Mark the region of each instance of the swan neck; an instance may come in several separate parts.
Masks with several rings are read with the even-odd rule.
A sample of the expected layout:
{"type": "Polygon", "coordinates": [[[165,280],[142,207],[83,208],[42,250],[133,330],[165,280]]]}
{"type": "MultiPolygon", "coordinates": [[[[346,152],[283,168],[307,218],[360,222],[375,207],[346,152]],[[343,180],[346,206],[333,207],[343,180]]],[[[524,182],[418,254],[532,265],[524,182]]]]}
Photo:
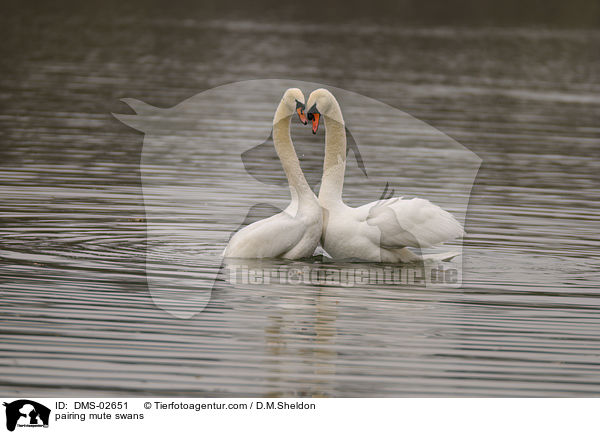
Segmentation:
{"type": "Polygon", "coordinates": [[[344,124],[330,117],[324,115],[326,132],[325,137],[325,155],[322,180],[319,195],[319,201],[323,204],[333,204],[342,202],[342,194],[346,162],[346,136],[344,124]]]}
{"type": "Polygon", "coordinates": [[[274,146],[281,162],[289,184],[293,200],[297,198],[301,199],[309,195],[314,195],[305,178],[292,142],[290,130],[292,116],[288,116],[281,119],[273,125],[273,134],[274,146]]]}

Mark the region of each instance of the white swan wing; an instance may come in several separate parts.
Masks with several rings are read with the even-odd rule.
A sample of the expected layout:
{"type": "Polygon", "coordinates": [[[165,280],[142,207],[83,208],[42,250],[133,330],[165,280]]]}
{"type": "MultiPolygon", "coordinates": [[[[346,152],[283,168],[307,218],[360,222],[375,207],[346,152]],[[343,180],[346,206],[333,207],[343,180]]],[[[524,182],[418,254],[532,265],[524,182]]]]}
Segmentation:
{"type": "Polygon", "coordinates": [[[276,215],[249,225],[237,232],[231,239],[224,253],[224,257],[243,258],[275,258],[283,255],[299,243],[302,239],[306,229],[305,224],[299,219],[293,217],[285,211],[276,215]]]}
{"type": "Polygon", "coordinates": [[[380,238],[379,242],[381,247],[390,248],[413,247],[429,247],[464,235],[463,227],[450,213],[424,199],[416,198],[408,200],[400,198],[393,198],[386,200],[373,202],[359,208],[370,226],[375,226],[379,229],[380,238]]]}

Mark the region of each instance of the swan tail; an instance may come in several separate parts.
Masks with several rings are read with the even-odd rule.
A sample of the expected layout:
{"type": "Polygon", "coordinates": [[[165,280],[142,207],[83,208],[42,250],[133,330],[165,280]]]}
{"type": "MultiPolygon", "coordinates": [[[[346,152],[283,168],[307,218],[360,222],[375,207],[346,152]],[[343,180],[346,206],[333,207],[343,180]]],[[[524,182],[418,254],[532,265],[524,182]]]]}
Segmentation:
{"type": "Polygon", "coordinates": [[[438,261],[447,262],[458,256],[462,254],[462,252],[458,251],[453,251],[449,252],[445,252],[433,254],[427,254],[422,256],[422,259],[424,262],[429,261],[438,261]]]}
{"type": "Polygon", "coordinates": [[[426,262],[447,262],[451,260],[455,257],[461,255],[461,251],[454,251],[438,253],[430,254],[419,255],[413,252],[407,248],[403,248],[396,251],[397,257],[399,261],[403,263],[426,262]]]}

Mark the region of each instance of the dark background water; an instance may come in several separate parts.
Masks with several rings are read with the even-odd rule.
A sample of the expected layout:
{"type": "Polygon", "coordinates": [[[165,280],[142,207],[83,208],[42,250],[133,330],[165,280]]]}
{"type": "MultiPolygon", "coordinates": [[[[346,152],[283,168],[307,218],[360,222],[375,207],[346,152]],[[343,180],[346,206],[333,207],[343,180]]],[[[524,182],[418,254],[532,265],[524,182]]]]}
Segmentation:
{"type": "MultiPolygon", "coordinates": [[[[0,194],[1,200],[0,389],[6,394],[52,395],[173,394],[204,396],[266,395],[275,396],[405,396],[409,395],[530,396],[596,395],[600,389],[599,216],[600,130],[600,14],[597,2],[580,1],[374,2],[295,3],[290,6],[277,2],[223,3],[106,2],[98,6],[69,3],[10,3],[0,18],[0,194]],[[460,289],[395,287],[335,288],[312,286],[234,286],[221,282],[207,310],[189,320],[179,320],[153,306],[144,274],[146,231],[139,165],[143,136],[115,120],[110,113],[130,110],[118,99],[129,96],[166,108],[215,85],[255,78],[290,78],[329,84],[376,98],[427,122],[477,153],[484,160],[473,190],[466,225],[464,286],[460,289]]],[[[418,166],[409,172],[418,180],[418,166]]]]}

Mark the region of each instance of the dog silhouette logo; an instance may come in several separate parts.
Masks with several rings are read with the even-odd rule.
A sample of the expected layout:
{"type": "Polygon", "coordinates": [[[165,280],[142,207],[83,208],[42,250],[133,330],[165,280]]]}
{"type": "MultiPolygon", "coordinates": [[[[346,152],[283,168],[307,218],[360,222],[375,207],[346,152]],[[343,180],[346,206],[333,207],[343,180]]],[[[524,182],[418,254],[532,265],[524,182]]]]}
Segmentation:
{"type": "MultiPolygon", "coordinates": [[[[223,252],[233,234],[254,221],[272,216],[287,208],[290,202],[290,190],[273,143],[273,113],[287,88],[300,88],[306,95],[323,84],[291,80],[266,79],[230,83],[203,91],[171,107],[155,107],[136,99],[126,98],[122,100],[134,113],[124,114],[112,113],[116,119],[144,134],[140,163],[140,169],[146,228],[145,266],[148,289],[156,306],[178,318],[187,319],[202,311],[211,301],[213,287],[226,279],[223,272],[229,260],[224,259],[223,252]]],[[[401,192],[404,198],[417,197],[428,200],[452,214],[463,227],[471,190],[482,159],[444,133],[404,112],[372,98],[342,89],[327,86],[342,108],[347,141],[346,154],[339,162],[345,173],[345,191],[360,195],[361,203],[369,203],[384,193],[382,200],[369,214],[371,232],[381,231],[383,245],[392,232],[394,245],[404,242],[426,246],[421,237],[414,237],[412,229],[393,218],[393,214],[408,201],[387,197],[393,192],[401,192]]],[[[315,192],[320,190],[325,149],[324,132],[316,136],[299,122],[293,121],[291,135],[309,184],[315,192]]],[[[458,244],[443,253],[445,259],[457,252],[458,258],[449,265],[458,276],[451,285],[458,288],[462,283],[462,245],[458,244]]],[[[416,206],[416,211],[429,212],[431,208],[416,206]]]]}
{"type": "Polygon", "coordinates": [[[6,407],[6,426],[9,431],[14,431],[16,427],[48,427],[50,414],[51,410],[43,405],[31,400],[17,400],[10,403],[6,403],[2,404],[6,407]]]}

